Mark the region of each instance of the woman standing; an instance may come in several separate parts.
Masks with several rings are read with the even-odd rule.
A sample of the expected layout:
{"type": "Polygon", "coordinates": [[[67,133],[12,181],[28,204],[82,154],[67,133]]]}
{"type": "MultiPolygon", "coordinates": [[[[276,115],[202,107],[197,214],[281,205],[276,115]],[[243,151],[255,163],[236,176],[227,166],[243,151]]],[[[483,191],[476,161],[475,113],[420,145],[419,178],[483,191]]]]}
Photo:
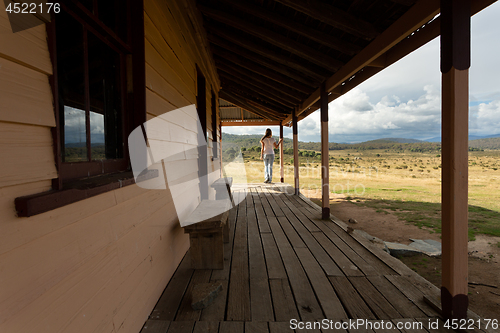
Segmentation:
{"type": "Polygon", "coordinates": [[[272,168],[275,156],[274,152],[274,148],[278,148],[281,143],[283,139],[281,138],[277,144],[275,140],[272,136],[272,130],[267,128],[265,134],[260,141],[262,146],[260,159],[264,161],[264,169],[265,179],[264,183],[272,183],[272,168]]]}

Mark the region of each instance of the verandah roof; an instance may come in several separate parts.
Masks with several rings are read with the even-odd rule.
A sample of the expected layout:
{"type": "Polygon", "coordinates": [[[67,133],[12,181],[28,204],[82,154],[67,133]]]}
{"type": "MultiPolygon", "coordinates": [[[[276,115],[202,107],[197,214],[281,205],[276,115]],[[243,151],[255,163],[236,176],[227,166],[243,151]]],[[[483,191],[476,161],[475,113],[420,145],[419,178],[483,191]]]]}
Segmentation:
{"type": "MultiPolygon", "coordinates": [[[[325,81],[329,101],[333,100],[436,37],[440,34],[439,0],[358,0],[354,1],[290,0],[251,0],[239,1],[217,0],[197,0],[197,6],[201,13],[206,34],[221,83],[220,97],[252,113],[262,120],[278,121],[290,126],[293,110],[297,112],[298,120],[302,119],[319,108],[320,86],[325,81]]],[[[471,15],[490,5],[494,0],[472,1],[471,15]]],[[[254,116],[247,115],[243,120],[252,120],[254,116]]]]}

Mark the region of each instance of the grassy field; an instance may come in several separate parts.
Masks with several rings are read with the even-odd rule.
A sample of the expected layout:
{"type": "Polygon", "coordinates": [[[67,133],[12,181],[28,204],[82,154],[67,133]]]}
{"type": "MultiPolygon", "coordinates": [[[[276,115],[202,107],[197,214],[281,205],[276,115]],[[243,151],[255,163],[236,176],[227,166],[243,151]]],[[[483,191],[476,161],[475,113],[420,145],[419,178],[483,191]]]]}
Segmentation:
{"type": "MultiPolygon", "coordinates": [[[[402,219],[420,226],[432,227],[436,232],[440,232],[441,157],[438,152],[426,153],[379,149],[381,150],[330,150],[330,189],[333,193],[340,194],[355,204],[375,208],[379,212],[393,212],[402,219]]],[[[500,151],[470,151],[469,156],[469,238],[473,239],[476,233],[500,236],[500,151]]],[[[241,163],[226,163],[225,170],[227,175],[235,177],[235,182],[259,183],[263,181],[263,162],[259,159],[260,153],[255,151],[243,151],[244,169],[241,163]]],[[[300,189],[319,190],[321,182],[320,156],[310,157],[300,156],[299,162],[300,189]]],[[[293,185],[293,155],[284,155],[285,173],[285,182],[293,185]]],[[[279,157],[275,161],[273,179],[279,182],[279,157]]]]}

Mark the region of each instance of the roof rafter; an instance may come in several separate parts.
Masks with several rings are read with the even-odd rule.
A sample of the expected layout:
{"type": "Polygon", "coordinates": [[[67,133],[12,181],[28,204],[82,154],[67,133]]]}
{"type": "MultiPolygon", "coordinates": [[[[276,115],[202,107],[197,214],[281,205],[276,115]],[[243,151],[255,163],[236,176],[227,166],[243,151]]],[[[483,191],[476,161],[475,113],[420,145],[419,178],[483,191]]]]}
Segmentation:
{"type": "Polygon", "coordinates": [[[248,40],[243,41],[240,36],[234,33],[218,27],[210,26],[210,30],[230,42],[252,51],[268,59],[270,59],[304,74],[320,82],[322,82],[328,75],[328,71],[326,71],[324,76],[317,73],[317,71],[301,61],[285,57],[280,54],[248,40]]]}
{"type": "Polygon", "coordinates": [[[326,68],[334,72],[340,68],[343,64],[342,62],[327,55],[313,48],[267,29],[225,12],[207,7],[203,5],[198,5],[199,9],[206,15],[219,22],[223,23],[257,37],[280,48],[318,65],[323,68],[326,68]]]}
{"type": "Polygon", "coordinates": [[[223,82],[227,85],[225,85],[224,89],[232,92],[254,102],[265,109],[269,109],[272,113],[276,113],[284,116],[285,117],[292,111],[292,107],[285,106],[274,101],[262,95],[249,90],[245,87],[238,83],[227,79],[223,76],[223,82]]]}
{"type": "Polygon", "coordinates": [[[226,82],[232,82],[237,84],[242,87],[248,92],[252,92],[255,94],[263,96],[270,100],[271,100],[283,106],[288,108],[292,108],[296,106],[293,102],[278,94],[276,94],[276,91],[269,89],[265,89],[258,85],[254,85],[254,82],[248,82],[248,80],[242,79],[234,76],[229,73],[224,71],[220,72],[221,79],[226,82]]]}
{"type": "Polygon", "coordinates": [[[258,54],[238,46],[224,39],[214,35],[209,35],[209,40],[214,44],[219,46],[224,49],[234,53],[257,64],[265,67],[299,82],[300,82],[308,86],[317,86],[319,83],[319,81],[307,78],[303,74],[293,71],[292,69],[278,63],[262,56],[258,54]]]}
{"type": "Polygon", "coordinates": [[[290,78],[269,69],[264,68],[252,62],[238,56],[219,47],[213,47],[213,53],[231,62],[251,71],[284,85],[299,91],[306,94],[311,94],[314,90],[314,88],[292,80],[290,78]]]}
{"type": "Polygon", "coordinates": [[[284,28],[288,30],[308,38],[329,48],[351,55],[358,53],[362,49],[358,45],[345,41],[339,38],[309,27],[301,23],[293,21],[285,17],[261,7],[259,7],[240,1],[221,0],[227,5],[229,5],[243,12],[247,13],[284,28]]]}
{"type": "Polygon", "coordinates": [[[316,0],[274,0],[299,12],[303,13],[313,18],[350,34],[369,40],[373,39],[379,34],[373,25],[367,22],[357,18],[350,14],[335,7],[316,0]]]}
{"type": "Polygon", "coordinates": [[[304,98],[308,95],[298,91],[285,86],[284,85],[268,79],[260,75],[247,70],[247,69],[242,68],[235,64],[227,62],[227,61],[223,63],[218,60],[220,58],[215,58],[218,68],[233,76],[239,77],[241,79],[255,86],[264,88],[270,92],[279,96],[296,104],[300,102],[304,98]]]}

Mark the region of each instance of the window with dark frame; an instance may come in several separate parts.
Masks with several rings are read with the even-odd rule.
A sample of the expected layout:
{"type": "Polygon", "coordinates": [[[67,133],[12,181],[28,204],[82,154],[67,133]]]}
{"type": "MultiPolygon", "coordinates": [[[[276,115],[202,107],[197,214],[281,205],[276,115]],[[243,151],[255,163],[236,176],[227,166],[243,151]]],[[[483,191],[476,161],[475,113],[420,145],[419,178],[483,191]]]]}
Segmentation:
{"type": "Polygon", "coordinates": [[[59,178],[53,179],[51,191],[15,198],[15,207],[19,217],[29,217],[112,190],[135,183],[130,167],[127,143],[128,134],[146,121],[145,82],[144,0],[66,0],[61,2],[61,12],[52,16],[51,22],[46,24],[49,48],[54,74],[49,77],[53,93],[56,127],[52,129],[55,159],[59,178]]]}
{"type": "Polygon", "coordinates": [[[129,169],[128,155],[125,143],[127,133],[131,128],[125,107],[128,98],[127,81],[132,75],[132,68],[126,65],[132,53],[130,33],[128,26],[130,3],[137,0],[84,0],[63,2],[61,12],[55,16],[54,50],[56,62],[55,78],[57,82],[57,104],[59,160],[59,176],[62,182],[69,180],[109,173],[124,171],[129,169]]]}

